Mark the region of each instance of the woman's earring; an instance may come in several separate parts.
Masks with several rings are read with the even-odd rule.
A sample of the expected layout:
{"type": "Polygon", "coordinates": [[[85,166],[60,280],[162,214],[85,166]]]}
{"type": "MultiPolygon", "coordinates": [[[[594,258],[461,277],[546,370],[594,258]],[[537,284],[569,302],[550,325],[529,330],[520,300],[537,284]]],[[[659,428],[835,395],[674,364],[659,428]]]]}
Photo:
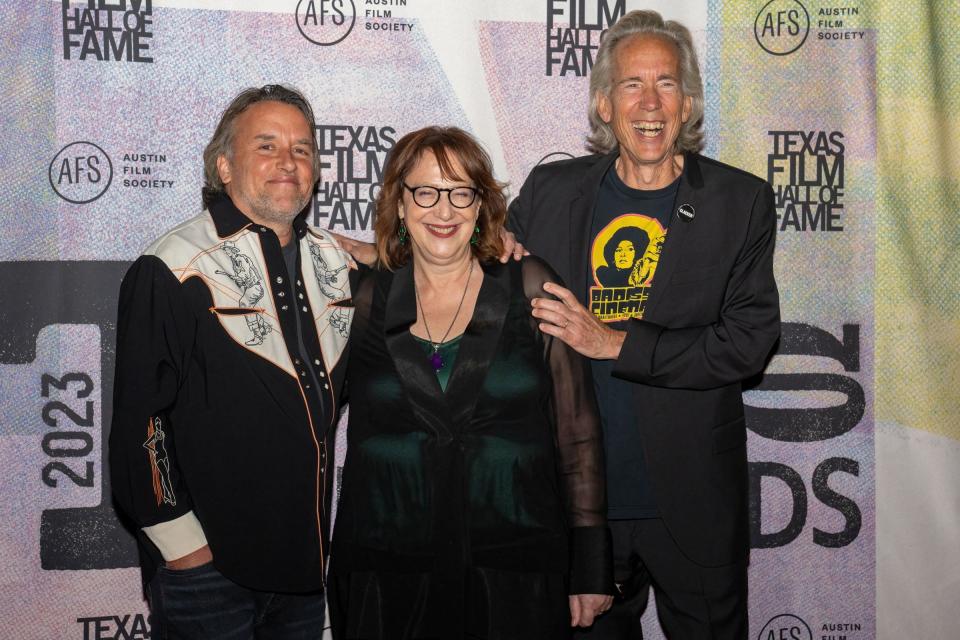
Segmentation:
{"type": "Polygon", "coordinates": [[[397,233],[400,245],[405,245],[407,241],[407,230],[404,223],[401,218],[399,225],[397,233]]]}
{"type": "Polygon", "coordinates": [[[480,229],[478,224],[476,223],[474,233],[471,239],[470,244],[475,246],[479,244],[480,229]]]}

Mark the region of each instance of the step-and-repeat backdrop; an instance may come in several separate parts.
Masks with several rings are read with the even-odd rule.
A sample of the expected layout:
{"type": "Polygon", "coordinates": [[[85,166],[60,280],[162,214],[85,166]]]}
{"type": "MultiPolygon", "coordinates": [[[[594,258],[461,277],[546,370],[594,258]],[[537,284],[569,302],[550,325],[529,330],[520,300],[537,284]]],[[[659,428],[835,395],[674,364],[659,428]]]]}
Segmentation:
{"type": "MultiPolygon", "coordinates": [[[[150,638],[150,626],[140,593],[135,544],[112,510],[105,451],[111,415],[117,287],[127,266],[154,237],[200,210],[201,153],[225,104],[243,87],[281,82],[303,89],[316,109],[323,169],[309,213],[312,224],[369,240],[384,160],[400,135],[428,124],[457,124],[479,136],[514,193],[537,163],[584,153],[589,72],[605,28],[632,8],[653,8],[690,26],[697,43],[706,87],[707,154],[769,179],[776,193],[778,236],[776,268],[785,323],[777,356],[744,396],[748,406],[751,507],[751,636],[762,640],[876,638],[879,619],[894,637],[948,637],[951,612],[919,609],[908,587],[886,593],[878,581],[935,588],[943,566],[955,566],[957,491],[960,454],[953,384],[957,382],[956,265],[957,232],[943,206],[957,206],[957,138],[944,107],[957,104],[956,7],[946,3],[795,0],[644,2],[633,0],[85,0],[16,0],[0,4],[2,149],[0,265],[0,638],[150,638]],[[917,568],[910,548],[939,545],[944,555],[917,568]]],[[[661,637],[651,606],[649,638],[661,637]]]]}

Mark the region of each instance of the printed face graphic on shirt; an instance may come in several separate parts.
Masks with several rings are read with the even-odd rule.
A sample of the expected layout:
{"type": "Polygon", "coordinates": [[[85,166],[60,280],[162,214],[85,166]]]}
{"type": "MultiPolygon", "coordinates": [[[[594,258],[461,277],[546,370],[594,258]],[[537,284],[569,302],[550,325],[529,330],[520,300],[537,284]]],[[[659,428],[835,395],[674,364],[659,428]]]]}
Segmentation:
{"type": "Polygon", "coordinates": [[[618,269],[627,269],[633,266],[636,254],[636,247],[632,241],[624,239],[620,241],[614,250],[614,263],[618,269]]]}
{"type": "Polygon", "coordinates": [[[620,215],[613,220],[595,237],[591,253],[591,266],[595,285],[590,288],[590,310],[603,322],[614,322],[635,318],[641,320],[667,231],[655,218],[635,213],[620,215]]]}

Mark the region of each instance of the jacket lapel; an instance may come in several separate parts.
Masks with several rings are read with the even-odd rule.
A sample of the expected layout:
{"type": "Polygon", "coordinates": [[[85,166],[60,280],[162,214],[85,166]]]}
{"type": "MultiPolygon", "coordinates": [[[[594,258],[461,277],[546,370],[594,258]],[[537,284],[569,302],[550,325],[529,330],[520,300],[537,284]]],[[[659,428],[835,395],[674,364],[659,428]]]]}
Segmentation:
{"type": "Polygon", "coordinates": [[[412,262],[392,273],[384,271],[380,276],[384,285],[388,287],[386,307],[384,315],[384,339],[413,412],[420,421],[439,436],[451,436],[447,403],[436,376],[422,347],[408,330],[416,322],[417,313],[412,262]]]}
{"type": "Polygon", "coordinates": [[[497,348],[508,311],[510,299],[510,266],[497,262],[483,267],[484,276],[472,319],[468,325],[461,340],[453,371],[448,382],[446,397],[455,430],[461,430],[469,423],[491,364],[497,353],[497,348]]]}
{"type": "Polygon", "coordinates": [[[441,389],[436,375],[422,347],[408,330],[417,318],[412,262],[392,274],[383,274],[388,288],[384,325],[385,341],[412,409],[419,420],[440,436],[450,437],[469,422],[491,363],[495,356],[509,305],[510,285],[508,267],[499,263],[482,266],[485,276],[478,295],[473,316],[462,337],[445,394],[441,389]]]}
{"type": "Polygon", "coordinates": [[[619,154],[617,149],[601,158],[588,171],[579,185],[580,194],[570,202],[569,217],[569,230],[568,235],[570,251],[569,263],[570,269],[566,279],[567,286],[588,309],[590,300],[587,300],[587,279],[590,251],[589,247],[594,208],[603,178],[619,154]]]}
{"type": "Polygon", "coordinates": [[[656,323],[659,319],[658,312],[669,288],[672,276],[678,266],[682,264],[684,245],[697,216],[707,215],[709,206],[703,199],[703,180],[696,154],[686,153],[684,160],[684,167],[673,208],[669,227],[654,278],[653,290],[644,312],[644,319],[656,323]],[[684,204],[691,205],[695,211],[695,219],[686,221],[677,214],[677,209],[684,204]]]}

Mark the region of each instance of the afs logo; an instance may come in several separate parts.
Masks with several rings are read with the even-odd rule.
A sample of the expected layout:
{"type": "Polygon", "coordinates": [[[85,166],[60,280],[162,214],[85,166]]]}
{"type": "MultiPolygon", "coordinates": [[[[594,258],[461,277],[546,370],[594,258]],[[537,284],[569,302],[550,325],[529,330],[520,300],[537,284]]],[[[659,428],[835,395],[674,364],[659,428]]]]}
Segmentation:
{"type": "Polygon", "coordinates": [[[354,26],[356,18],[356,8],[353,0],[299,0],[296,8],[295,17],[300,34],[309,41],[320,46],[327,46],[334,45],[344,40],[351,32],[354,26]]]}
{"type": "Polygon", "coordinates": [[[804,43],[809,33],[810,23],[809,14],[803,4],[797,0],[771,0],[761,9],[756,18],[754,28],[755,37],[761,48],[773,55],[781,56],[790,54],[798,50],[804,43]]]}
{"type": "Polygon", "coordinates": [[[51,186],[62,199],[74,204],[84,204],[96,200],[106,192],[112,182],[113,172],[111,159],[102,148],[91,142],[77,141],[67,145],[60,150],[51,162],[48,171],[48,175],[51,186]]]}
{"type": "Polygon", "coordinates": [[[812,640],[813,636],[809,626],[800,617],[790,614],[782,614],[776,616],[766,623],[758,636],[757,640],[812,640]]]}

